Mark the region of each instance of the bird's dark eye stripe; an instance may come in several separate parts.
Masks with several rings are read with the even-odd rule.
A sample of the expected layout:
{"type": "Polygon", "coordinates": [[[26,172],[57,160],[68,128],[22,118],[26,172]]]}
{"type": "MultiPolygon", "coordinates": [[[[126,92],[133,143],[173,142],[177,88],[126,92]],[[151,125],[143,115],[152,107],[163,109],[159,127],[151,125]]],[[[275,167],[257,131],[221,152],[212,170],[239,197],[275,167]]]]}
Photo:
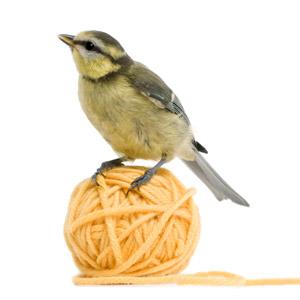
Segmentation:
{"type": "MultiPolygon", "coordinates": [[[[98,46],[93,43],[94,47],[90,50],[88,51],[91,51],[99,53],[104,54],[98,46]]],[[[84,46],[82,47],[86,47],[87,41],[84,41],[76,40],[75,39],[74,44],[84,46]]]]}

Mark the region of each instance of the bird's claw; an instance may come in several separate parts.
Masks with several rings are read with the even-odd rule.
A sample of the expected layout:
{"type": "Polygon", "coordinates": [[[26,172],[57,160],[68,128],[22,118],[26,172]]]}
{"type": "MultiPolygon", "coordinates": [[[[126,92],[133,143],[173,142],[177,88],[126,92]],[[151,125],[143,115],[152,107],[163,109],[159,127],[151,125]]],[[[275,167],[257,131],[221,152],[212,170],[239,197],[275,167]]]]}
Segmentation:
{"type": "Polygon", "coordinates": [[[121,163],[116,163],[113,161],[106,161],[108,162],[103,162],[101,165],[92,176],[91,178],[93,182],[97,185],[99,185],[97,181],[97,176],[100,175],[104,177],[105,178],[104,172],[109,170],[115,167],[119,166],[123,166],[125,164],[121,163]]]}
{"type": "Polygon", "coordinates": [[[99,185],[97,181],[97,177],[98,175],[102,175],[103,177],[103,173],[99,172],[98,173],[98,168],[97,171],[92,175],[91,180],[97,185],[99,185]]]}
{"type": "Polygon", "coordinates": [[[138,177],[134,180],[131,182],[130,186],[127,191],[126,196],[127,196],[130,191],[137,188],[137,189],[148,182],[152,177],[154,174],[154,172],[150,169],[149,168],[143,175],[138,177]]]}

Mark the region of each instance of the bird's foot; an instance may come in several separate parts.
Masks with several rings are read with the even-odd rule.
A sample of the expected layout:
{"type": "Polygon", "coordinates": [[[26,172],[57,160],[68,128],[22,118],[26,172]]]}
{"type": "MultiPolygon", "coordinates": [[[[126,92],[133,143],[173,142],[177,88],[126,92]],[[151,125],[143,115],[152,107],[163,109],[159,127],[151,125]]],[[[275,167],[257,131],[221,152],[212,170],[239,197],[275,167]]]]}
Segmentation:
{"type": "Polygon", "coordinates": [[[127,192],[126,195],[127,196],[130,191],[136,188],[138,188],[148,182],[152,178],[156,171],[156,169],[148,169],[143,175],[138,177],[132,182],[131,183],[130,187],[129,187],[127,192]]]}
{"type": "Polygon", "coordinates": [[[125,164],[123,164],[121,159],[114,159],[114,160],[103,162],[99,168],[96,171],[91,178],[93,182],[94,181],[98,186],[97,180],[97,176],[100,175],[105,177],[103,173],[104,172],[111,169],[115,167],[123,166],[125,164]]]}

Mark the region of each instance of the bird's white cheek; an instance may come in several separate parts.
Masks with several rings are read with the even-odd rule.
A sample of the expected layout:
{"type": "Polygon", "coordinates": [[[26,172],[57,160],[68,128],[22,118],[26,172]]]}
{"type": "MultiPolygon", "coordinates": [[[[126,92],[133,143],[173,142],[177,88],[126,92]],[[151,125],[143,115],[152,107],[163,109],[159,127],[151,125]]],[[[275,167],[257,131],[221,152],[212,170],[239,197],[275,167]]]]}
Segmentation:
{"type": "Polygon", "coordinates": [[[77,46],[76,46],[74,50],[78,52],[81,57],[86,60],[89,60],[102,59],[100,58],[104,56],[100,53],[93,51],[86,50],[83,46],[79,45],[77,46]]]}

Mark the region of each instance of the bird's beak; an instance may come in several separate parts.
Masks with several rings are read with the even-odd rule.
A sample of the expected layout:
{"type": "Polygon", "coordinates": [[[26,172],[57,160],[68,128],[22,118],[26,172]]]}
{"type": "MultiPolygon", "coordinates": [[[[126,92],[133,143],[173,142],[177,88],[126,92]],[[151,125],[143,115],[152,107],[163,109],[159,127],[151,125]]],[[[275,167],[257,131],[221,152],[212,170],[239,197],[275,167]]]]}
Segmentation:
{"type": "Polygon", "coordinates": [[[72,47],[74,46],[74,40],[75,36],[66,34],[61,34],[57,36],[59,37],[58,38],[63,42],[69,46],[72,47]]]}

